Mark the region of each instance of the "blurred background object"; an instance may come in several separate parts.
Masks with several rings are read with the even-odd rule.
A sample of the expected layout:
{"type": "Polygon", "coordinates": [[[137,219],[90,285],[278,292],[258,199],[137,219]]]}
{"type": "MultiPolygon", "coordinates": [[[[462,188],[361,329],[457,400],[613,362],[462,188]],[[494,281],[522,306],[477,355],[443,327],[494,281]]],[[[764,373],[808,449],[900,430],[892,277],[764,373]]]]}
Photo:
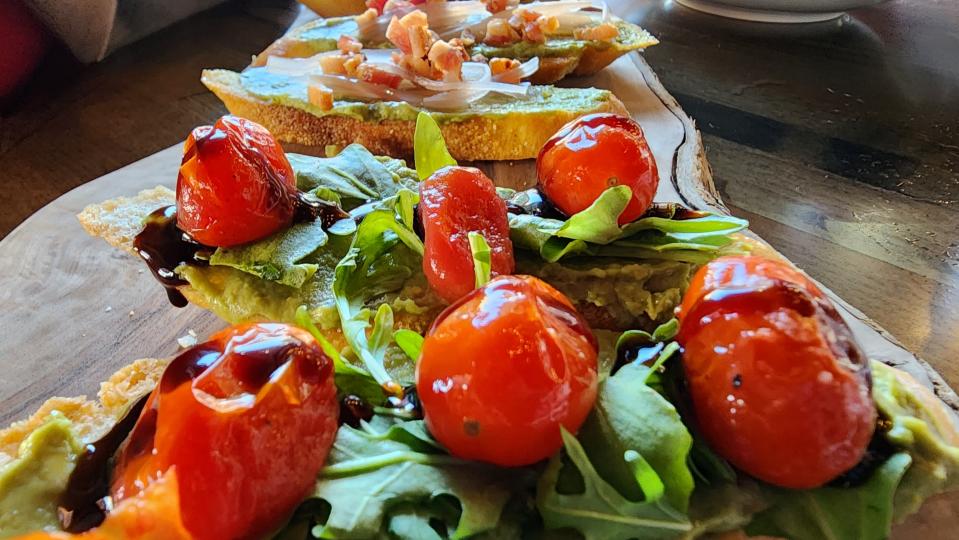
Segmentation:
{"type": "MultiPolygon", "coordinates": [[[[220,3],[225,0],[24,0],[27,5],[54,35],[60,39],[80,62],[88,63],[100,60],[116,49],[152,33],[172,23],[220,3]]],[[[22,0],[3,0],[7,2],[18,3],[22,0]]]]}
{"type": "Polygon", "coordinates": [[[715,15],[748,21],[772,23],[810,23],[828,21],[842,16],[845,11],[880,3],[888,0],[676,0],[677,3],[696,10],[715,15]]]}
{"type": "Polygon", "coordinates": [[[304,4],[322,17],[331,17],[362,13],[366,8],[365,0],[299,0],[304,4]]]}
{"type": "Polygon", "coordinates": [[[1,0],[0,5],[0,99],[10,95],[28,79],[38,65],[50,43],[49,35],[35,15],[18,0],[1,0]]]}

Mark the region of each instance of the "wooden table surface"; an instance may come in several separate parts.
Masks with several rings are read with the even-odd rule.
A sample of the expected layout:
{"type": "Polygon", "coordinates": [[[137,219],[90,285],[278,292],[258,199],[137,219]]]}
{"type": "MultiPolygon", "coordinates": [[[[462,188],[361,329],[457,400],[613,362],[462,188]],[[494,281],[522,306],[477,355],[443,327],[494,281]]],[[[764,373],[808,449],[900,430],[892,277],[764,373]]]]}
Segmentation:
{"type": "MultiPolygon", "coordinates": [[[[750,220],[753,229],[816,278],[885,327],[909,348],[934,365],[955,389],[959,383],[959,277],[959,5],[953,0],[899,0],[829,23],[792,27],[735,23],[694,12],[669,2],[611,2],[618,12],[648,28],[663,41],[645,56],[683,108],[700,123],[718,188],[733,212],[750,220]]],[[[191,128],[225,112],[221,104],[198,83],[203,67],[243,68],[251,56],[281,34],[296,14],[296,5],[288,0],[234,1],[187,20],[115,53],[103,63],[81,69],[56,55],[45,64],[39,78],[0,120],[0,238],[38,208],[74,187],[182,140],[191,128]]]]}

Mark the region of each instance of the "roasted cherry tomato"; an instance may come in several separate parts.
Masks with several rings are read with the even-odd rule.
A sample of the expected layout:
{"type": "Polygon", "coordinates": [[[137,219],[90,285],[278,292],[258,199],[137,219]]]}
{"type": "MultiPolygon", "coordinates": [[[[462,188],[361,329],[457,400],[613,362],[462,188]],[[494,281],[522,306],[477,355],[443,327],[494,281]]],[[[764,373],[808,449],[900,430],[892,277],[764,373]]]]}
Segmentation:
{"type": "Polygon", "coordinates": [[[173,467],[177,470],[183,522],[193,536],[200,539],[237,538],[257,538],[276,530],[314,486],[316,476],[323,465],[337,429],[338,410],[332,363],[314,339],[305,330],[281,324],[240,325],[222,331],[174,359],[146,403],[137,423],[118,454],[110,491],[116,502],[132,497],[173,467]]]}
{"type": "Polygon", "coordinates": [[[456,166],[442,168],[420,184],[420,215],[423,228],[425,249],[423,267],[429,283],[436,293],[448,302],[453,302],[474,289],[475,279],[468,233],[475,231],[483,235],[491,250],[491,268],[493,276],[513,273],[515,265],[510,237],[506,204],[496,193],[493,182],[478,169],[456,166]]]}
{"type": "Polygon", "coordinates": [[[294,214],[297,193],[294,172],[280,145],[265,128],[251,121],[233,116],[223,116],[212,126],[196,127],[186,141],[177,183],[177,226],[200,243],[211,246],[228,247],[261,239],[291,224],[294,214]]]}
{"type": "Polygon", "coordinates": [[[755,256],[718,258],[701,268],[692,280],[678,315],[681,325],[677,339],[684,349],[683,364],[699,429],[716,452],[746,473],[776,485],[796,489],[819,487],[856,465],[862,458],[875,429],[877,414],[870,392],[871,380],[868,360],[831,302],[807,277],[784,262],[755,256]]]}
{"type": "Polygon", "coordinates": [[[16,540],[127,540],[131,539],[144,540],[189,540],[194,538],[186,529],[182,522],[178,488],[179,484],[175,470],[170,470],[135,496],[124,499],[111,510],[102,524],[96,528],[80,534],[73,534],[62,532],[39,532],[17,537],[16,540]]]}
{"type": "Polygon", "coordinates": [[[656,163],[639,124],[627,117],[608,113],[602,113],[584,116],[565,125],[540,150],[537,160],[537,177],[541,191],[563,212],[571,215],[586,209],[608,188],[619,185],[628,186],[632,191],[632,198],[618,219],[620,225],[636,220],[650,207],[658,186],[659,179],[656,163]]]}
{"type": "Polygon", "coordinates": [[[591,410],[597,396],[597,342],[591,330],[566,297],[543,281],[529,276],[501,276],[469,294],[448,309],[437,319],[424,341],[416,375],[416,387],[430,432],[455,456],[488,462],[503,466],[520,466],[533,463],[555,454],[562,446],[560,425],[575,433],[591,410]]]}

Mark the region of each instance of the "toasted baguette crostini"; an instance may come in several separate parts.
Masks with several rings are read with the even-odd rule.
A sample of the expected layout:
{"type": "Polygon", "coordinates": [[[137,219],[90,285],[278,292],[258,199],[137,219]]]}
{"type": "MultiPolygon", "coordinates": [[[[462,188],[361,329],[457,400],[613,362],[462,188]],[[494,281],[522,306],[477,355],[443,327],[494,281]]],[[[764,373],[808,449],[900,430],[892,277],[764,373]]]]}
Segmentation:
{"type": "MultiPolygon", "coordinates": [[[[360,143],[375,154],[405,157],[413,154],[413,136],[416,124],[415,115],[399,120],[369,120],[339,112],[336,107],[329,111],[320,111],[305,101],[289,100],[284,104],[280,100],[254,95],[244,85],[240,73],[217,69],[203,70],[202,83],[221,99],[231,113],[254,121],[264,126],[282,141],[314,147],[320,152],[327,145],[343,146],[353,143],[360,143]]],[[[450,152],[455,159],[468,161],[528,159],[535,157],[545,141],[567,122],[587,114],[606,112],[626,114],[625,106],[614,94],[604,90],[580,89],[553,89],[559,93],[589,92],[594,94],[577,108],[544,108],[498,112],[482,112],[432,113],[440,126],[450,152]]],[[[364,104],[351,102],[350,107],[368,107],[364,104]]],[[[376,104],[368,104],[369,110],[375,110],[376,104]]]]}

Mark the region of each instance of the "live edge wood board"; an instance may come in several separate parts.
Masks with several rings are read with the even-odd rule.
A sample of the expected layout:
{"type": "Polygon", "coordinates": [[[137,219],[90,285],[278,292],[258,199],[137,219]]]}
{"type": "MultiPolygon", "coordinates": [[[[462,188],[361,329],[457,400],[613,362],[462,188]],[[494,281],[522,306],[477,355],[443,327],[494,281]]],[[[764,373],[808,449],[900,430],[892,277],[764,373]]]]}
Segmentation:
{"type": "MultiPolygon", "coordinates": [[[[0,242],[0,342],[0,425],[27,417],[46,397],[95,393],[99,382],[133,359],[173,355],[177,349],[177,338],[192,332],[201,338],[225,325],[216,317],[192,306],[180,310],[170,306],[163,291],[141,263],[86,235],[74,217],[85,205],[162,184],[174,187],[180,156],[179,144],[72,190],[33,215],[0,242]]],[[[661,174],[657,201],[678,201],[692,208],[727,211],[714,185],[698,131],[638,53],[623,57],[598,75],[578,84],[613,89],[644,128],[661,174]]],[[[898,344],[896,340],[853,307],[832,295],[869,356],[910,372],[958,413],[958,396],[931,367],[898,344]]],[[[897,528],[894,537],[942,538],[955,528],[959,507],[959,496],[942,496],[927,502],[922,512],[897,528]]],[[[519,188],[530,185],[535,173],[532,162],[478,163],[500,184],[519,188]]]]}

